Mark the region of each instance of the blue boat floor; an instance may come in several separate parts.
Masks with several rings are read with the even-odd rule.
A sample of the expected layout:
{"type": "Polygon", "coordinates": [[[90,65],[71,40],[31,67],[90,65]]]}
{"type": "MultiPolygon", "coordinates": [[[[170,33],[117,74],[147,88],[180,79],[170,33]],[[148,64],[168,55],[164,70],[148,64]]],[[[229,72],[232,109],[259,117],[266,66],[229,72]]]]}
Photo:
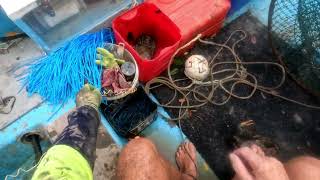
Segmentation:
{"type": "MultiPolygon", "coordinates": [[[[17,168],[17,164],[23,164],[30,159],[30,156],[23,156],[23,154],[32,154],[32,148],[20,143],[17,137],[11,134],[21,135],[27,132],[39,130],[43,129],[61,116],[67,113],[75,107],[74,101],[70,101],[63,106],[58,106],[54,107],[45,103],[18,119],[12,124],[0,132],[0,153],[7,154],[2,160],[0,173],[1,177],[9,173],[14,172],[17,168]],[[25,153],[26,149],[31,152],[25,153]]],[[[175,152],[182,140],[181,131],[176,125],[169,124],[162,115],[167,115],[163,108],[159,107],[157,119],[147,128],[143,131],[141,135],[152,140],[156,145],[163,156],[172,163],[175,164],[175,152]]],[[[216,176],[198,152],[197,158],[199,177],[201,179],[216,179],[216,176]]],[[[119,137],[111,127],[107,120],[101,115],[101,123],[117,145],[122,148],[127,142],[127,140],[119,137]]],[[[183,133],[183,137],[185,137],[183,133]]]]}
{"type": "Polygon", "coordinates": [[[29,97],[27,92],[26,92],[25,88],[21,90],[21,85],[19,81],[14,77],[19,73],[21,73],[23,69],[22,65],[23,63],[30,62],[33,58],[41,56],[42,52],[30,38],[24,38],[23,40],[9,48],[9,54],[0,54],[0,96],[3,98],[9,96],[15,96],[16,100],[15,104],[12,110],[9,114],[0,114],[0,130],[4,128],[17,119],[27,113],[35,107],[40,105],[42,102],[40,96],[36,95],[29,97]],[[13,71],[18,68],[18,67],[22,67],[20,71],[13,71]]]}

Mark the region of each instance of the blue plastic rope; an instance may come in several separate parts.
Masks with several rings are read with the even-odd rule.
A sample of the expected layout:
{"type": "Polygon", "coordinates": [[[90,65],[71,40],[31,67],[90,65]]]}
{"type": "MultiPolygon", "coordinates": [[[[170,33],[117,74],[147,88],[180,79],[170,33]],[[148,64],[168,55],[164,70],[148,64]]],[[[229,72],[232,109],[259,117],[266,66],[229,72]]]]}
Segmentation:
{"type": "Polygon", "coordinates": [[[75,98],[76,94],[83,86],[86,81],[98,88],[101,88],[101,73],[102,71],[101,66],[95,65],[96,55],[96,48],[101,47],[106,43],[114,43],[114,36],[111,29],[104,29],[98,32],[82,35],[72,40],[54,52],[50,53],[49,55],[36,60],[31,64],[27,64],[27,69],[21,77],[20,75],[20,80],[30,95],[37,93],[41,95],[43,99],[53,104],[58,104],[66,102],[69,98],[75,98]]]}

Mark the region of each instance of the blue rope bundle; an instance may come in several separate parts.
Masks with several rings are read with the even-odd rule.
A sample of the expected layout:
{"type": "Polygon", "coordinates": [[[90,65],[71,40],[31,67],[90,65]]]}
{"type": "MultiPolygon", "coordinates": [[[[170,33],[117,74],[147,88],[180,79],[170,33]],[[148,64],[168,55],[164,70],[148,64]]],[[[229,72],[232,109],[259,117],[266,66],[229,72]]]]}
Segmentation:
{"type": "Polygon", "coordinates": [[[30,95],[37,93],[41,95],[45,100],[53,104],[65,103],[69,98],[74,98],[77,93],[83,86],[86,81],[99,89],[101,86],[101,74],[102,68],[95,64],[96,56],[96,47],[102,47],[105,42],[114,43],[114,37],[111,29],[104,29],[98,32],[82,35],[72,40],[57,50],[51,53],[47,56],[41,58],[28,65],[23,77],[20,79],[23,83],[30,95]]]}

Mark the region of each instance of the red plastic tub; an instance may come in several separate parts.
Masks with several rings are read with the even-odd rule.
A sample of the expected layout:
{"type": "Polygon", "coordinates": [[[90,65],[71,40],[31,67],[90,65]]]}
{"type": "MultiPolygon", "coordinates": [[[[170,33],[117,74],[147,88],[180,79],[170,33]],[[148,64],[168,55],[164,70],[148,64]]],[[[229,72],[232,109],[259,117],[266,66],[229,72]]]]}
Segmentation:
{"type": "Polygon", "coordinates": [[[152,3],[159,7],[163,13],[167,15],[178,27],[180,29],[182,38],[181,42],[181,46],[187,43],[201,33],[204,36],[210,36],[218,32],[221,28],[223,24],[225,18],[231,6],[230,0],[146,0],[146,2],[152,3]]]}
{"type": "Polygon", "coordinates": [[[139,80],[145,82],[146,82],[159,75],[163,71],[167,68],[170,59],[180,44],[181,36],[179,28],[171,21],[169,17],[162,12],[158,7],[153,4],[149,3],[143,3],[128,11],[114,19],[112,25],[117,43],[124,43],[126,48],[133,55],[136,60],[139,67],[140,75],[139,80]],[[146,34],[151,36],[155,39],[156,45],[155,55],[154,53],[153,59],[149,60],[141,58],[134,48],[134,41],[142,34],[146,34]]]}

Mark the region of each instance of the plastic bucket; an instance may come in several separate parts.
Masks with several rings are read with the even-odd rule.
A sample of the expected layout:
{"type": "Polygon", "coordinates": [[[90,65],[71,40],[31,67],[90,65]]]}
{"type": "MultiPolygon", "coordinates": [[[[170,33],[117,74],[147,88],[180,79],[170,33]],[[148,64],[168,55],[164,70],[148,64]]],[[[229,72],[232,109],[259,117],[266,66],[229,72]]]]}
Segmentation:
{"type": "Polygon", "coordinates": [[[109,43],[104,44],[104,48],[108,50],[111,53],[117,58],[122,59],[126,61],[134,63],[136,71],[133,79],[131,83],[131,87],[126,91],[118,95],[112,96],[102,95],[103,97],[104,98],[109,101],[111,100],[115,100],[120,99],[130,94],[135,92],[137,87],[139,83],[139,69],[136,61],[132,54],[127,50],[125,48],[123,44],[118,45],[109,43]]]}

